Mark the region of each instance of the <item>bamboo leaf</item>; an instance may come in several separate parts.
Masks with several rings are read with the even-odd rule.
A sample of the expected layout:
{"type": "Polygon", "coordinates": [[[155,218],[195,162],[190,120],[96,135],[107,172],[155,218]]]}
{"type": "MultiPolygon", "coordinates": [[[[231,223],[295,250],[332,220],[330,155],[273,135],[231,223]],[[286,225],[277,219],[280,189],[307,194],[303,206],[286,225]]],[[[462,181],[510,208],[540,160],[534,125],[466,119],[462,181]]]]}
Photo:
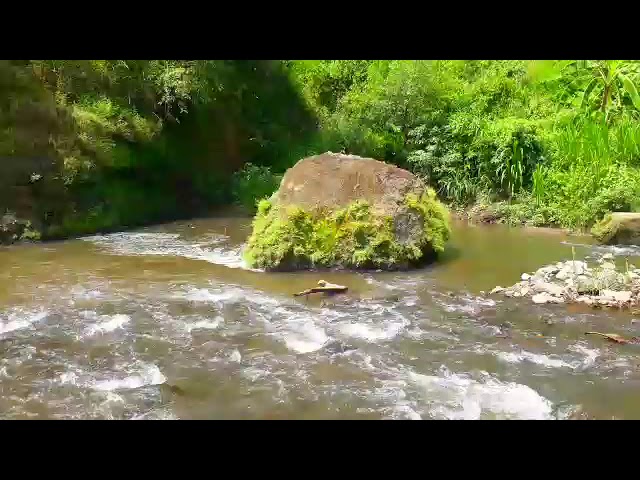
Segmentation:
{"type": "Polygon", "coordinates": [[[637,89],[633,82],[624,74],[619,74],[619,75],[623,82],[623,86],[631,98],[633,104],[636,109],[640,110],[640,97],[638,93],[637,89]]]}
{"type": "Polygon", "coordinates": [[[581,106],[581,108],[584,108],[588,103],[589,97],[593,90],[597,84],[598,79],[597,78],[593,78],[589,83],[586,88],[583,95],[581,106]]]}

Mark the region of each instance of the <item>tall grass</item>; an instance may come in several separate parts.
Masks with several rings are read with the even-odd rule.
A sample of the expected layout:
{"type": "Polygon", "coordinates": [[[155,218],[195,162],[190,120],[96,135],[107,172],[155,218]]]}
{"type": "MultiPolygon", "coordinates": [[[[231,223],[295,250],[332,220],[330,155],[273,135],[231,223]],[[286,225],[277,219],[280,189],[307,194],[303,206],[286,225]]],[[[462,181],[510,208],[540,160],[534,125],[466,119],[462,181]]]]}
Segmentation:
{"type": "MultiPolygon", "coordinates": [[[[640,172],[636,167],[640,159],[640,146],[635,143],[635,139],[640,140],[640,128],[637,123],[629,119],[622,119],[619,123],[608,125],[603,122],[585,120],[568,124],[560,128],[552,144],[554,160],[550,167],[541,174],[541,180],[549,194],[548,201],[555,213],[556,219],[561,225],[572,228],[585,228],[592,224],[608,211],[621,211],[634,209],[637,202],[635,199],[640,191],[640,172]]],[[[534,189],[537,197],[542,187],[538,186],[534,189]]]]}

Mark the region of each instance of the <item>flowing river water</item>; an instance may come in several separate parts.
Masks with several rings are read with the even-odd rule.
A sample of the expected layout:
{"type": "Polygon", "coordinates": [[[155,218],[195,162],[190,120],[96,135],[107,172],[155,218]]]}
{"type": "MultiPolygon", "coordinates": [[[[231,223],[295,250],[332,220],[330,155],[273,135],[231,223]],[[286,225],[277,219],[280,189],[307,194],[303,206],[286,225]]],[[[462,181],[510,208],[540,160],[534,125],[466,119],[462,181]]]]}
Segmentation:
{"type": "Polygon", "coordinates": [[[552,262],[571,259],[573,245],[579,259],[604,251],[631,258],[639,253],[633,249],[593,247],[587,239],[553,231],[456,224],[448,254],[437,264],[413,272],[311,272],[279,274],[248,270],[244,266],[239,253],[250,230],[250,219],[231,214],[55,243],[14,246],[0,249],[0,419],[491,419],[640,418],[640,347],[610,344],[598,337],[585,337],[584,332],[594,330],[632,336],[640,330],[630,312],[617,312],[562,305],[533,305],[529,299],[508,299],[482,295],[497,285],[507,286],[517,282],[521,274],[552,262]],[[292,297],[293,293],[315,285],[321,279],[349,286],[349,295],[326,299],[292,297]]]}

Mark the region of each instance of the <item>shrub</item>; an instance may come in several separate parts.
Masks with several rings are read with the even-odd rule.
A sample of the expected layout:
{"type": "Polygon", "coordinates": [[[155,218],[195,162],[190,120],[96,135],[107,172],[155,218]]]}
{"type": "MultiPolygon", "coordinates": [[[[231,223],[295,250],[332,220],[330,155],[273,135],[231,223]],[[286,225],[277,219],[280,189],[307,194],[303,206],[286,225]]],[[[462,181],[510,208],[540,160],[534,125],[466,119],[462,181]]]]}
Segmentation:
{"type": "Polygon", "coordinates": [[[232,181],[232,194],[235,202],[252,212],[256,211],[256,204],[258,200],[268,197],[278,189],[281,177],[273,174],[269,167],[257,166],[247,162],[243,168],[234,174],[232,181]]]}

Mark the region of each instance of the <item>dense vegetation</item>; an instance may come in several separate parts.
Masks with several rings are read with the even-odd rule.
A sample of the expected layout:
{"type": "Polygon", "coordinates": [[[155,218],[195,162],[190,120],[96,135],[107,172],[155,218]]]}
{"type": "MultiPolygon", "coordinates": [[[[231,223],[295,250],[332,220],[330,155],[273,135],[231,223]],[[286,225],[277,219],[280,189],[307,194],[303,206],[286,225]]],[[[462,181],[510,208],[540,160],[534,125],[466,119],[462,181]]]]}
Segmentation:
{"type": "Polygon", "coordinates": [[[237,202],[250,207],[277,187],[279,175],[301,157],[329,150],[369,156],[397,164],[425,177],[445,201],[460,207],[491,204],[493,215],[514,223],[553,224],[571,228],[587,228],[609,211],[636,211],[640,190],[640,98],[636,90],[640,63],[635,61],[68,61],[0,61],[0,209],[27,218],[47,236],[54,237],[133,225],[206,212],[212,205],[237,202]]]}
{"type": "Polygon", "coordinates": [[[494,203],[494,215],[515,223],[554,224],[572,228],[586,228],[610,210],[634,210],[640,189],[640,125],[639,118],[640,98],[635,87],[640,63],[616,61],[420,61],[328,62],[297,62],[292,69],[307,100],[320,117],[323,146],[375,157],[404,166],[426,177],[442,198],[457,206],[494,203]]]}
{"type": "MultiPolygon", "coordinates": [[[[212,206],[232,202],[232,175],[249,160],[258,166],[267,165],[276,170],[283,170],[294,161],[292,145],[304,145],[317,124],[314,114],[306,106],[290,81],[284,63],[271,61],[4,61],[0,62],[0,215],[3,209],[29,219],[50,238],[134,225],[205,212],[212,206]]],[[[259,194],[264,187],[250,182],[236,182],[240,189],[249,187],[259,194]]]]}

